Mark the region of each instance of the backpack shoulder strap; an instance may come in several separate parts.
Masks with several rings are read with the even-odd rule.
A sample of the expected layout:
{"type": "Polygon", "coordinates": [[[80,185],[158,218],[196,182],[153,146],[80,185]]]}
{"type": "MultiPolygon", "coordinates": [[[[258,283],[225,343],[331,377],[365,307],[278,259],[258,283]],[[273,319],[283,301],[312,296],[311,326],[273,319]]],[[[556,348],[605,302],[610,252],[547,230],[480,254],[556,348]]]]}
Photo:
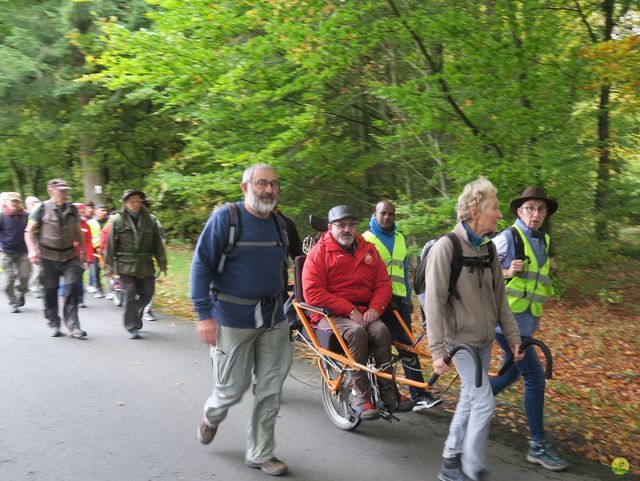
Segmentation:
{"type": "Polygon", "coordinates": [[[272,212],[273,217],[279,232],[280,239],[284,247],[285,251],[285,255],[288,255],[289,251],[289,242],[286,223],[283,217],[279,214],[272,212]]]}
{"type": "Polygon", "coordinates": [[[224,265],[229,254],[234,248],[239,236],[239,205],[235,202],[225,203],[228,212],[230,221],[227,242],[224,247],[217,269],[217,273],[221,274],[224,269],[224,265]]]}
{"type": "Polygon", "coordinates": [[[452,242],[453,250],[451,261],[451,272],[449,282],[449,297],[453,296],[458,299],[460,298],[456,288],[456,285],[462,270],[463,264],[462,248],[459,239],[455,233],[451,232],[444,235],[452,242]]]}
{"type": "Polygon", "coordinates": [[[515,226],[511,226],[506,230],[510,231],[513,237],[515,250],[515,259],[522,260],[525,258],[525,250],[523,240],[518,230],[515,226]]]}

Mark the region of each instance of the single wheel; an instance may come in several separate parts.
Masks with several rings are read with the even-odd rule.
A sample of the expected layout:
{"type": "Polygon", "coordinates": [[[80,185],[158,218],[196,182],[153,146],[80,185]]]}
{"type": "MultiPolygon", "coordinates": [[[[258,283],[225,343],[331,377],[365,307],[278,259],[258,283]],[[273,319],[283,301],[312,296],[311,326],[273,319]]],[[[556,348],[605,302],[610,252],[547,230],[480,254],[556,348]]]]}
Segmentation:
{"type": "MultiPolygon", "coordinates": [[[[349,386],[351,383],[351,377],[349,373],[345,373],[345,377],[342,382],[340,388],[336,394],[331,391],[326,382],[322,378],[322,398],[324,408],[333,424],[342,430],[353,431],[359,426],[361,421],[351,406],[349,400],[349,386]]],[[[323,366],[330,380],[337,380],[340,375],[340,371],[327,362],[322,361],[323,366]]]]}
{"type": "Polygon", "coordinates": [[[122,304],[122,293],[119,291],[114,291],[113,294],[113,301],[116,306],[120,307],[122,304]]]}

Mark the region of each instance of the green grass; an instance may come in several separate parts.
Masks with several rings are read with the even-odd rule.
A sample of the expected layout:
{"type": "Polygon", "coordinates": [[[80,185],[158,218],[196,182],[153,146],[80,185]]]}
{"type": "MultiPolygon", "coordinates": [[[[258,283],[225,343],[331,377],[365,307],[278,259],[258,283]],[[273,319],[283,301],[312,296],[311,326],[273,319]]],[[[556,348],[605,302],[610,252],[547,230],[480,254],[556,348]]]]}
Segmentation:
{"type": "Polygon", "coordinates": [[[620,253],[625,256],[640,260],[640,226],[638,226],[625,228],[620,231],[620,253]]]}
{"type": "Polygon", "coordinates": [[[189,320],[195,319],[195,315],[191,309],[191,302],[189,296],[189,276],[191,263],[193,255],[192,249],[182,247],[168,246],[167,250],[168,264],[168,273],[167,277],[160,277],[157,282],[155,304],[159,309],[171,315],[189,320]]]}

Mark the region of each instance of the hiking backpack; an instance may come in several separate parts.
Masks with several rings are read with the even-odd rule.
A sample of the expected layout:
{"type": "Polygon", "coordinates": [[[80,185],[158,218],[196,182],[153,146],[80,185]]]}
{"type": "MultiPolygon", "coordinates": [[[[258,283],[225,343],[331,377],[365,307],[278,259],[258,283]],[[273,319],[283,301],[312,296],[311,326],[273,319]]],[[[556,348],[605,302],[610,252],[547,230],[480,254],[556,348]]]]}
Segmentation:
{"type": "MultiPolygon", "coordinates": [[[[451,260],[451,272],[449,280],[449,299],[452,295],[457,299],[461,299],[455,287],[464,266],[470,267],[471,269],[480,268],[491,268],[496,255],[495,247],[492,241],[488,245],[489,255],[474,257],[467,257],[462,255],[462,248],[459,239],[455,233],[450,232],[443,235],[449,238],[453,246],[453,252],[451,260]]],[[[414,275],[413,289],[416,294],[423,294],[426,288],[425,275],[428,254],[431,249],[442,236],[433,239],[426,243],[422,251],[420,260],[415,270],[414,275]]]]}

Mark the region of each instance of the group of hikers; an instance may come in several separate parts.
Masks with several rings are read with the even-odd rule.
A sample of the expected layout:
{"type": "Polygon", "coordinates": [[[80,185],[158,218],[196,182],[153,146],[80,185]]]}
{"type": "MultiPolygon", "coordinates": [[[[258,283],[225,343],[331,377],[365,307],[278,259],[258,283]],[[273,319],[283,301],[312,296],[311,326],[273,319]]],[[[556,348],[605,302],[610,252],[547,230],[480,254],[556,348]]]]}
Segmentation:
{"type": "MultiPolygon", "coordinates": [[[[520,346],[538,330],[544,302],[552,294],[551,273],[556,269],[543,223],[559,206],[540,187],[530,186],[509,204],[516,219],[512,227],[496,235],[497,223],[502,217],[495,186],[482,176],[464,187],[456,206],[457,223],[453,231],[431,243],[419,265],[424,284],[417,293],[422,306],[433,370],[440,376],[454,366],[461,380],[459,398],[444,447],[439,479],[443,481],[486,480],[488,466],[486,450],[495,395],[522,376],[524,380],[524,404],[530,437],[526,459],[550,470],[565,470],[568,464],[552,450],[544,431],[545,375],[534,349],[520,346]],[[488,376],[491,352],[494,340],[513,365],[500,376],[488,376]],[[482,364],[482,385],[476,388],[473,356],[462,349],[449,359],[450,348],[463,342],[476,349],[482,364]]],[[[213,388],[196,431],[200,443],[211,444],[230,407],[239,402],[249,387],[253,387],[254,403],[249,422],[245,464],[273,476],[286,475],[289,467],[275,456],[274,429],[280,406],[281,389],[293,361],[288,327],[283,307],[287,281],[287,260],[303,253],[296,226],[277,209],[281,186],[274,168],[260,162],[245,169],[240,186],[245,199],[215,209],[199,237],[190,271],[190,294],[198,320],[195,330],[209,347],[213,368],[213,388]]],[[[168,269],[162,230],[157,220],[144,205],[146,194],[133,188],[123,191],[121,209],[109,218],[106,206],[97,206],[94,219],[66,199],[70,187],[63,179],[53,179],[46,185],[51,198],[27,212],[18,193],[4,193],[0,235],[7,294],[15,313],[24,305],[31,265],[39,265],[47,321],[54,337],[61,336],[58,291],[61,276],[65,282],[63,316],[70,337],[84,338],[78,317],[78,283],[90,260],[92,247],[106,274],[120,277],[124,296],[124,326],[130,338],[139,338],[145,308],[153,297],[157,273],[168,269]],[[82,218],[88,222],[89,235],[82,230],[82,218]]],[[[306,302],[327,309],[357,362],[365,364],[370,353],[378,367],[390,365],[392,341],[411,344],[390,307],[410,326],[414,309],[406,240],[397,228],[394,203],[383,199],[375,205],[366,232],[359,233],[360,215],[348,205],[336,205],[328,211],[327,229],[308,253],[302,272],[302,289],[306,302]]],[[[431,409],[443,402],[426,389],[411,387],[406,397],[391,380],[379,380],[380,400],[391,412],[431,409]]],[[[354,371],[350,405],[362,421],[378,420],[380,404],[375,406],[367,373],[354,371]]],[[[402,361],[407,379],[425,382],[419,357],[405,356],[402,361]]],[[[314,330],[331,329],[323,315],[311,317],[314,330]]],[[[95,294],[103,294],[99,282],[95,294]]]]}
{"type": "MultiPolygon", "coordinates": [[[[428,251],[424,269],[424,310],[429,347],[435,373],[441,375],[450,369],[448,351],[461,342],[476,348],[482,363],[483,385],[474,386],[475,365],[470,354],[460,350],[451,360],[461,379],[460,395],[444,448],[439,480],[446,481],[478,480],[487,478],[486,447],[496,394],[522,376],[525,382],[525,411],[531,435],[526,460],[554,471],[566,469],[568,464],[553,451],[545,435],[543,419],[545,379],[543,369],[532,346],[522,351],[519,346],[537,331],[544,303],[552,292],[550,274],[556,267],[549,250],[549,235],[542,230],[543,221],[557,210],[558,204],[539,187],[528,187],[509,205],[517,220],[511,228],[492,238],[502,217],[495,187],[483,176],[465,186],[456,206],[457,223],[452,233],[441,237],[428,251]],[[488,377],[491,349],[495,340],[514,362],[511,368],[498,377],[488,377]]],[[[244,200],[213,211],[199,239],[191,266],[190,293],[198,317],[197,330],[203,341],[211,347],[214,387],[196,432],[202,444],[211,444],[230,407],[239,402],[249,387],[253,386],[255,398],[249,425],[245,465],[275,476],[286,474],[289,467],[274,455],[274,428],[279,409],[282,384],[293,361],[281,293],[284,286],[282,267],[290,254],[287,229],[277,209],[280,186],[275,170],[266,164],[255,164],[244,171],[241,184],[244,200]]],[[[328,310],[357,362],[364,363],[370,351],[378,367],[389,364],[392,340],[407,341],[389,309],[391,301],[409,327],[413,310],[406,241],[397,230],[394,205],[388,201],[378,202],[365,234],[358,233],[359,215],[350,206],[338,205],[329,210],[327,230],[307,255],[302,272],[302,286],[305,302],[328,310]]],[[[393,412],[432,408],[442,401],[423,389],[410,389],[411,398],[401,395],[391,381],[379,381],[381,402],[393,412]]],[[[354,371],[351,401],[354,412],[364,421],[379,419],[366,373],[354,371]]],[[[407,378],[423,380],[418,358],[402,360],[407,378]]],[[[325,318],[317,314],[310,319],[316,330],[330,329],[325,318]]]]}
{"type": "Polygon", "coordinates": [[[68,198],[70,187],[64,179],[54,178],[47,183],[49,199],[41,202],[35,197],[27,198],[24,206],[20,193],[6,192],[2,194],[2,213],[0,217],[0,249],[2,253],[2,267],[5,274],[5,290],[13,313],[19,313],[25,304],[25,297],[29,289],[32,266],[37,270],[37,286],[33,287],[44,300],[44,311],[52,337],[62,337],[61,325],[63,319],[69,337],[80,339],[87,337],[87,332],[81,328],[78,312],[78,307],[85,307],[83,277],[84,271],[90,268],[90,283],[86,290],[94,293],[96,298],[109,298],[117,294],[110,291],[105,295],[102,287],[101,270],[112,282],[117,276],[122,296],[124,326],[130,338],[137,339],[144,320],[155,320],[150,306],[154,291],[157,264],[160,271],[166,271],[166,258],[162,228],[159,223],[143,204],[148,200],[143,192],[133,189],[124,190],[122,197],[122,209],[110,216],[106,205],[71,203],[68,198]],[[63,301],[62,318],[59,307],[59,298],[63,301]]]}

